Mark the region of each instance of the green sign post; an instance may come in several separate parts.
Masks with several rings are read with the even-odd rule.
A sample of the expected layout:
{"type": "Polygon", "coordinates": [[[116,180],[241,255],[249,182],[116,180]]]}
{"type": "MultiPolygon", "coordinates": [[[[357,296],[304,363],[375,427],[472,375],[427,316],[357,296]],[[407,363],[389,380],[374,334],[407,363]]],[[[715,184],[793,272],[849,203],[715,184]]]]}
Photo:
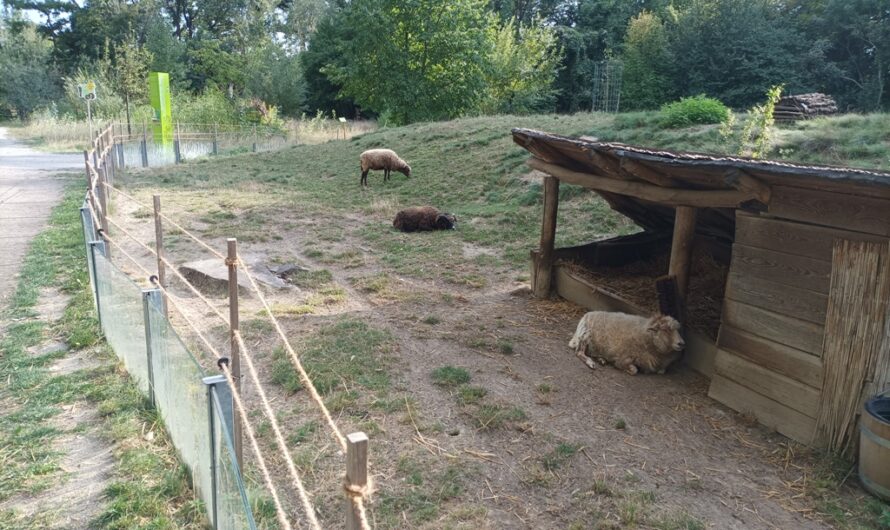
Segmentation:
{"type": "Polygon", "coordinates": [[[173,131],[172,110],[169,83],[169,73],[151,72],[149,76],[150,92],[150,101],[154,111],[152,122],[153,137],[156,142],[169,146],[173,139],[173,131]]]}

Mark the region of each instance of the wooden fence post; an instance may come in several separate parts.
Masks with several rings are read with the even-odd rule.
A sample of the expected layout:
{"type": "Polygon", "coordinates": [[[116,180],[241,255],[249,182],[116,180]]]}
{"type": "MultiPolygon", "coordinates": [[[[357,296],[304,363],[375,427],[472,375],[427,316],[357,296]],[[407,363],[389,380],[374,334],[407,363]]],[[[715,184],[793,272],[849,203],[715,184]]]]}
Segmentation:
{"type": "MultiPolygon", "coordinates": [[[[157,259],[158,282],[163,289],[167,289],[166,275],[164,259],[165,251],[164,253],[163,236],[161,214],[161,197],[157,194],[153,196],[153,207],[155,231],[155,240],[157,259]]],[[[163,312],[166,318],[168,312],[166,294],[162,289],[163,312]]]]}
{"type": "Polygon", "coordinates": [[[359,530],[363,529],[361,517],[352,500],[352,495],[358,495],[365,490],[368,484],[368,450],[369,440],[367,435],[362,432],[356,432],[347,435],[347,468],[346,472],[347,502],[346,510],[347,514],[347,521],[346,526],[347,530],[359,530]]]}
{"type": "MultiPolygon", "coordinates": [[[[227,238],[227,255],[226,264],[228,268],[230,337],[231,358],[230,363],[232,377],[235,387],[232,391],[240,394],[241,388],[240,353],[239,345],[236,335],[239,331],[238,279],[238,269],[237,238],[227,238]]],[[[242,428],[240,416],[235,415],[233,423],[233,439],[235,455],[239,466],[239,470],[243,470],[242,449],[242,428]]]]}
{"type": "Polygon", "coordinates": [[[548,175],[544,180],[544,202],[542,228],[538,258],[535,267],[535,271],[533,291],[534,296],[538,298],[546,298],[550,295],[552,276],[552,268],[554,257],[555,235],[558,209],[559,189],[559,179],[548,175]]]}
{"type": "Polygon", "coordinates": [[[216,123],[214,123],[213,135],[212,154],[214,155],[218,155],[218,127],[216,123]]]}
{"type": "Polygon", "coordinates": [[[255,154],[257,151],[257,128],[255,123],[253,126],[253,143],[252,150],[255,154]]]}

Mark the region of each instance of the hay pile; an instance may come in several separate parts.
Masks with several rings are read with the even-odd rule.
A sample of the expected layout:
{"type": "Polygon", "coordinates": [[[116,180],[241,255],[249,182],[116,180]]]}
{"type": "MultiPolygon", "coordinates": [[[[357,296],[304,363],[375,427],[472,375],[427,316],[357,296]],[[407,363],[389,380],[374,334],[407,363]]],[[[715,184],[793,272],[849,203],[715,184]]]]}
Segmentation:
{"type": "MultiPolygon", "coordinates": [[[[650,313],[658,311],[658,298],[655,286],[655,279],[668,273],[669,265],[669,252],[644,261],[639,261],[620,267],[589,267],[583,263],[562,261],[561,265],[594,284],[614,293],[650,313]]],[[[727,265],[719,264],[706,250],[697,248],[693,252],[687,303],[688,327],[716,341],[719,328],[727,274],[729,269],[727,265]]]]}

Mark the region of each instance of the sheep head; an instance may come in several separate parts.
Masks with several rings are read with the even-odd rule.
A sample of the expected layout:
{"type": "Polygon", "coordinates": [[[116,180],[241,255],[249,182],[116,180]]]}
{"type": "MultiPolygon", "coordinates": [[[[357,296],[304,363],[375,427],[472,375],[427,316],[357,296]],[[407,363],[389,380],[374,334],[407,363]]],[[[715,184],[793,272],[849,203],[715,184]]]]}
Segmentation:
{"type": "Polygon", "coordinates": [[[658,314],[650,318],[647,324],[647,331],[651,336],[653,343],[659,352],[666,354],[673,352],[681,352],[685,347],[685,342],[680,333],[680,323],[675,319],[667,315],[658,314]]]}
{"type": "Polygon", "coordinates": [[[411,171],[411,167],[406,162],[403,167],[396,170],[400,172],[403,174],[407,177],[410,177],[411,171]]]}
{"type": "Polygon", "coordinates": [[[457,221],[457,217],[452,214],[448,213],[441,213],[437,216],[436,223],[436,227],[442,230],[447,230],[454,229],[457,221]]]}

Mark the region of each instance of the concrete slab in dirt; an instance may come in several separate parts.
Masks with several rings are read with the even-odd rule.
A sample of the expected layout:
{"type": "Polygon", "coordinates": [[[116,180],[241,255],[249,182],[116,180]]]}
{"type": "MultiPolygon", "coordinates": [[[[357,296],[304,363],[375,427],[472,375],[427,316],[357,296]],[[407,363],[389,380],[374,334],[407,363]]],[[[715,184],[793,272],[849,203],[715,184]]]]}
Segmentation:
{"type": "Polygon", "coordinates": [[[53,288],[42,288],[35,308],[41,320],[52,323],[58,320],[63,316],[70,299],[70,297],[53,288]]]}
{"type": "Polygon", "coordinates": [[[63,342],[53,341],[28,348],[28,352],[35,356],[41,356],[53,353],[69,351],[68,345],[63,342]]]}
{"type": "MultiPolygon", "coordinates": [[[[228,286],[228,268],[219,258],[212,258],[186,263],[180,266],[180,272],[200,290],[213,294],[222,294],[227,292],[228,286]]],[[[271,272],[269,268],[259,257],[247,255],[244,259],[252,275],[260,285],[276,289],[282,289],[292,287],[286,282],[271,272]]],[[[243,296],[250,296],[253,290],[249,281],[244,273],[238,275],[239,294],[243,296]]]]}

